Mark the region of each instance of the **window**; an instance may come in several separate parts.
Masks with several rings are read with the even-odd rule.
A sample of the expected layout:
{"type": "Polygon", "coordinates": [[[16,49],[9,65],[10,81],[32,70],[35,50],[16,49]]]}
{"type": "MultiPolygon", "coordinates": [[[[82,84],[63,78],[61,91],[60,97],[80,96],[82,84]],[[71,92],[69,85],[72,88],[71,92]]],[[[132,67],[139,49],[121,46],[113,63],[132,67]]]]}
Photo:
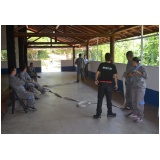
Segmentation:
{"type": "Polygon", "coordinates": [[[102,44],[104,45],[92,46],[89,48],[89,59],[93,61],[105,61],[105,54],[110,52],[110,44],[102,44]]]}
{"type": "Polygon", "coordinates": [[[159,66],[159,37],[157,36],[151,36],[153,37],[148,37],[144,38],[143,43],[144,48],[143,49],[143,65],[154,66],[159,66]]]}
{"type": "MultiPolygon", "coordinates": [[[[152,36],[144,37],[143,40],[143,49],[142,60],[142,64],[148,66],[159,66],[159,36],[155,35],[157,36],[150,35],[152,36]]],[[[141,38],[137,39],[129,40],[126,40],[118,42],[115,43],[115,50],[114,57],[114,61],[118,63],[127,63],[126,54],[127,51],[133,51],[134,55],[135,56],[140,58],[141,60],[141,38]]]]}
{"type": "Polygon", "coordinates": [[[7,55],[7,50],[1,50],[1,61],[7,61],[8,60],[7,55]]]}
{"type": "Polygon", "coordinates": [[[82,54],[82,59],[84,56],[85,54],[86,56],[86,48],[84,47],[80,48],[75,48],[75,58],[76,60],[79,56],[79,54],[82,54]]]}
{"type": "Polygon", "coordinates": [[[116,42],[115,45],[114,61],[118,63],[125,63],[125,64],[127,63],[126,54],[127,51],[133,51],[134,55],[135,56],[140,57],[141,53],[141,47],[140,49],[141,44],[141,40],[140,39],[136,39],[134,40],[130,40],[126,41],[116,42]]]}

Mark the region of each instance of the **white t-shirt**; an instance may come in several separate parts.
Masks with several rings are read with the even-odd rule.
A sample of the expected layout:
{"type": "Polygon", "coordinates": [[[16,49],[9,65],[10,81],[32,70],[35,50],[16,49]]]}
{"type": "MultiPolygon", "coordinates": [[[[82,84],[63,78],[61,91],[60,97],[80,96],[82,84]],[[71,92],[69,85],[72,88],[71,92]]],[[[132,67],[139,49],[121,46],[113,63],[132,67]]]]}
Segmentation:
{"type": "Polygon", "coordinates": [[[86,58],[84,60],[86,66],[88,62],[88,59],[86,58]]]}

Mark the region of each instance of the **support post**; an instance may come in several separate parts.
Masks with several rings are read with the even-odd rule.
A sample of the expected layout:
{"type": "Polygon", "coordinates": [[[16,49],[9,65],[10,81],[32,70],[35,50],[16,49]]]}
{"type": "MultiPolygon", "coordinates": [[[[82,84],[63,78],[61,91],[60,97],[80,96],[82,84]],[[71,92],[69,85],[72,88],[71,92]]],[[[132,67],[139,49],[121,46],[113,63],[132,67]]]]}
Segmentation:
{"type": "Polygon", "coordinates": [[[73,66],[74,66],[75,54],[75,47],[73,47],[73,66]]]}
{"type": "Polygon", "coordinates": [[[89,57],[89,45],[87,41],[86,50],[86,56],[88,60],[89,57]]]}
{"type": "Polygon", "coordinates": [[[141,27],[141,65],[143,62],[143,24],[141,27]]]}
{"type": "MultiPolygon", "coordinates": [[[[23,66],[24,65],[28,66],[27,50],[27,41],[26,37],[18,37],[18,41],[19,51],[19,67],[23,66]]],[[[19,32],[26,32],[26,27],[22,28],[24,29],[19,30],[19,32]]]]}
{"type": "Polygon", "coordinates": [[[24,65],[27,66],[28,66],[28,59],[27,50],[26,37],[24,40],[24,65]]]}
{"type": "MultiPolygon", "coordinates": [[[[98,37],[97,39],[97,59],[98,57],[98,37]]],[[[98,62],[98,59],[97,60],[98,62]]]]}
{"type": "MultiPolygon", "coordinates": [[[[87,40],[86,51],[86,57],[88,60],[89,56],[89,45],[87,40]]],[[[87,66],[85,68],[85,77],[88,77],[88,63],[87,66]]]]}
{"type": "Polygon", "coordinates": [[[111,36],[110,39],[110,52],[112,59],[112,63],[114,63],[114,43],[115,39],[114,36],[111,36]]]}
{"type": "Polygon", "coordinates": [[[6,25],[6,34],[7,46],[7,50],[8,64],[8,68],[15,67],[16,67],[16,57],[15,48],[14,33],[14,25],[6,25]]]}
{"type": "MultiPolygon", "coordinates": [[[[57,36],[55,36],[55,41],[57,44],[57,36]]],[[[57,33],[57,30],[55,30],[55,33],[57,33]]]]}

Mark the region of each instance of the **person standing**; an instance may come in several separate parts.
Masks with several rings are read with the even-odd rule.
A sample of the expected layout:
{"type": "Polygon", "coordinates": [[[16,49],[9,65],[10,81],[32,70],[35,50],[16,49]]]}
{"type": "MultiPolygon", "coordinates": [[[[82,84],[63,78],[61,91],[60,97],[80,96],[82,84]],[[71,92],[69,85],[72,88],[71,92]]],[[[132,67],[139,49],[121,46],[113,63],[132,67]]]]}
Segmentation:
{"type": "Polygon", "coordinates": [[[127,116],[130,117],[134,118],[136,119],[132,122],[138,123],[142,121],[144,116],[143,111],[144,113],[144,103],[145,105],[144,99],[146,88],[146,80],[148,77],[147,71],[146,70],[139,62],[140,60],[136,57],[135,56],[132,60],[132,64],[134,67],[134,69],[129,73],[131,84],[132,82],[132,112],[127,116]]]}
{"type": "Polygon", "coordinates": [[[132,106],[131,102],[132,103],[131,89],[132,87],[131,88],[130,76],[128,74],[133,68],[132,64],[133,52],[132,51],[128,51],[126,54],[126,57],[128,61],[126,68],[126,70],[123,75],[124,78],[125,76],[126,90],[126,98],[125,96],[126,100],[125,109],[130,110],[131,110],[132,106]]]}
{"type": "Polygon", "coordinates": [[[27,99],[27,107],[25,108],[29,108],[36,109],[34,106],[35,102],[34,93],[28,91],[24,88],[25,82],[21,80],[16,76],[15,77],[16,73],[16,69],[17,68],[13,67],[9,69],[9,85],[12,86],[10,87],[14,89],[17,94],[19,98],[23,99],[27,99]]]}
{"type": "Polygon", "coordinates": [[[88,66],[89,62],[87,58],[86,59],[86,55],[84,55],[84,64],[85,62],[84,74],[85,78],[87,78],[88,72],[88,66]]]}
{"type": "Polygon", "coordinates": [[[81,73],[81,80],[84,81],[84,70],[85,64],[84,60],[81,56],[83,55],[81,54],[79,54],[79,58],[76,59],[75,63],[77,66],[77,84],[79,81],[79,77],[81,73]]]}
{"type": "Polygon", "coordinates": [[[106,62],[100,64],[96,73],[95,80],[95,85],[99,85],[98,88],[98,101],[97,106],[96,115],[92,115],[94,116],[92,117],[96,119],[101,118],[102,108],[102,103],[104,95],[106,95],[107,102],[107,106],[108,110],[107,117],[115,117],[116,115],[116,114],[112,112],[112,101],[111,103],[112,97],[113,87],[112,83],[113,79],[114,76],[115,84],[115,90],[119,89],[118,88],[118,83],[117,70],[115,65],[111,63],[111,57],[110,53],[106,53],[105,56],[105,58],[106,62]]]}

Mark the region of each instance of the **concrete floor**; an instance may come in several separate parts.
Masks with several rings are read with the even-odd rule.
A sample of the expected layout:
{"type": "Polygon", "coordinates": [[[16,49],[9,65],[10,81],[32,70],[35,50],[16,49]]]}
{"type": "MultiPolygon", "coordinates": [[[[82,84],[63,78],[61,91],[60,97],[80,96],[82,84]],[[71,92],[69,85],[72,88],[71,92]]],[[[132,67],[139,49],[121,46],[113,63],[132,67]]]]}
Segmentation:
{"type": "MultiPolygon", "coordinates": [[[[57,97],[51,93],[41,94],[37,92],[40,99],[36,101],[35,107],[37,108],[37,111],[29,111],[26,115],[17,102],[15,113],[12,116],[11,111],[11,107],[6,114],[4,119],[1,123],[1,133],[4,134],[159,134],[159,118],[157,118],[157,110],[153,107],[146,105],[145,108],[145,117],[143,122],[136,124],[132,122],[132,119],[125,117],[128,112],[116,107],[113,107],[113,112],[117,113],[117,117],[113,118],[107,118],[107,109],[105,105],[106,101],[104,98],[103,112],[101,119],[96,120],[92,118],[96,111],[96,105],[92,104],[84,108],[80,108],[76,107],[76,102],[68,101],[57,97]]],[[[97,101],[97,87],[95,87],[92,81],[86,80],[85,84],[81,82],[68,85],[59,86],[55,87],[50,87],[53,91],[63,96],[74,98],[78,100],[89,100],[95,102],[97,101]]],[[[61,73],[41,73],[41,78],[38,80],[41,85],[47,85],[52,86],[56,84],[64,83],[69,82],[74,82],[76,79],[76,73],[66,72],[61,73]]],[[[113,100],[113,104],[122,107],[123,101],[123,94],[118,92],[114,93],[113,100]]]]}

